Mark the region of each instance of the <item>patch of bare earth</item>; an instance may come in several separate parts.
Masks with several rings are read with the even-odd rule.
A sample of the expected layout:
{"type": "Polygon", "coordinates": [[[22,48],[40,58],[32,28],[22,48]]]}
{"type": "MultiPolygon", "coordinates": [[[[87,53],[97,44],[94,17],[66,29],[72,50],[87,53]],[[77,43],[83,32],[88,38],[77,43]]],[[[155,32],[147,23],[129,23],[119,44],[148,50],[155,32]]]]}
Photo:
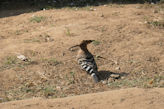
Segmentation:
{"type": "Polygon", "coordinates": [[[0,18],[0,95],[1,102],[15,100],[37,97],[56,98],[105,91],[115,88],[138,87],[150,88],[153,87],[164,87],[164,27],[162,23],[164,19],[164,9],[162,6],[154,5],[143,5],[139,4],[129,5],[114,5],[109,5],[93,7],[90,10],[90,7],[78,8],[68,8],[37,11],[38,12],[25,13],[20,15],[0,18]],[[102,81],[97,84],[93,83],[89,75],[80,70],[75,59],[76,51],[71,52],[67,49],[85,39],[93,39],[97,41],[88,48],[95,56],[96,61],[98,65],[102,81]],[[20,60],[16,57],[20,53],[29,59],[25,62],[20,60]],[[111,75],[120,74],[120,77],[118,78],[111,75]]]}
{"type": "Polygon", "coordinates": [[[151,89],[127,88],[128,89],[124,89],[109,91],[104,92],[89,94],[76,96],[63,98],[51,99],[36,98],[24,100],[16,101],[1,103],[0,106],[1,109],[110,109],[108,108],[113,109],[163,109],[164,105],[164,89],[160,88],[151,89]]]}

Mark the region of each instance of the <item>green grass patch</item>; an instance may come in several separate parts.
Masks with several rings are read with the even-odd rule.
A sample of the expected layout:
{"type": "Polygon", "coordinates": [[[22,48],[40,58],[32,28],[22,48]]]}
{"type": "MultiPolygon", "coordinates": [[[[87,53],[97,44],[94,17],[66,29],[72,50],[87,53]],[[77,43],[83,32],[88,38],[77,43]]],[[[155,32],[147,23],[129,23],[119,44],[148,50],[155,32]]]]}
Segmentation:
{"type": "Polygon", "coordinates": [[[69,28],[66,28],[65,33],[66,35],[70,37],[75,35],[75,34],[71,32],[69,28]]]}
{"type": "Polygon", "coordinates": [[[34,16],[30,18],[30,22],[39,23],[45,20],[47,18],[43,16],[34,16]]]}
{"type": "Polygon", "coordinates": [[[56,66],[62,63],[63,62],[61,62],[57,60],[55,59],[57,58],[52,58],[54,57],[50,58],[47,58],[41,59],[42,62],[48,65],[52,66],[56,66]]]}
{"type": "Polygon", "coordinates": [[[1,62],[0,71],[2,71],[8,69],[15,68],[16,67],[23,68],[28,65],[34,64],[34,61],[29,60],[27,61],[23,61],[19,59],[15,56],[8,56],[4,57],[4,58],[1,62]]]}
{"type": "Polygon", "coordinates": [[[94,46],[95,45],[96,46],[100,44],[100,43],[101,42],[96,40],[92,42],[94,46]]]}
{"type": "Polygon", "coordinates": [[[155,76],[153,77],[143,77],[135,79],[127,79],[119,80],[111,82],[108,82],[108,86],[112,88],[116,88],[127,87],[140,87],[145,88],[160,87],[164,87],[164,86],[159,83],[161,82],[159,81],[164,80],[164,76],[155,76]]]}
{"type": "Polygon", "coordinates": [[[17,59],[16,56],[10,56],[6,57],[6,59],[4,60],[4,64],[8,66],[9,65],[13,65],[17,63],[17,59]]]}
{"type": "Polygon", "coordinates": [[[38,39],[32,38],[34,39],[24,39],[24,43],[29,43],[36,42],[40,43],[41,41],[38,39]]]}
{"type": "Polygon", "coordinates": [[[55,89],[52,87],[48,87],[44,88],[43,92],[44,90],[44,96],[46,97],[53,96],[55,93],[55,89]]]}
{"type": "Polygon", "coordinates": [[[160,28],[164,28],[164,20],[162,21],[148,21],[147,24],[151,25],[151,26],[160,28]]]}

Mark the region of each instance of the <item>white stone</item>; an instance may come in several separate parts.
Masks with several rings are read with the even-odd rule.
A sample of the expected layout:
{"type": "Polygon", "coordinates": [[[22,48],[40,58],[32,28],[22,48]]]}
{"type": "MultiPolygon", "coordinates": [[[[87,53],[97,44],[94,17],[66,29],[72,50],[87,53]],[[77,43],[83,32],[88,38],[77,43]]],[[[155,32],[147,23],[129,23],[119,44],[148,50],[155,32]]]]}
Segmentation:
{"type": "Polygon", "coordinates": [[[17,55],[17,58],[23,61],[26,61],[28,59],[23,55],[17,55]]]}

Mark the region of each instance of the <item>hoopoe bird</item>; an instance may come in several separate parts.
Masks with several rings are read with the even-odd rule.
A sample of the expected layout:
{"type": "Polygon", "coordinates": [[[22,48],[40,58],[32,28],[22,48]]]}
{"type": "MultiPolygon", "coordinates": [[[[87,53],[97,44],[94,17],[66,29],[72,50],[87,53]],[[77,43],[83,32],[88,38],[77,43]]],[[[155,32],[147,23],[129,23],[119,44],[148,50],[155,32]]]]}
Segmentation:
{"type": "Polygon", "coordinates": [[[95,40],[84,40],[78,45],[72,46],[72,47],[68,49],[70,49],[74,47],[80,46],[78,47],[81,49],[79,49],[76,57],[77,59],[78,64],[80,65],[82,70],[84,70],[89,74],[90,74],[94,81],[95,82],[97,82],[95,83],[99,82],[98,74],[98,70],[97,65],[93,56],[88,50],[87,47],[87,45],[94,41],[95,40]]]}

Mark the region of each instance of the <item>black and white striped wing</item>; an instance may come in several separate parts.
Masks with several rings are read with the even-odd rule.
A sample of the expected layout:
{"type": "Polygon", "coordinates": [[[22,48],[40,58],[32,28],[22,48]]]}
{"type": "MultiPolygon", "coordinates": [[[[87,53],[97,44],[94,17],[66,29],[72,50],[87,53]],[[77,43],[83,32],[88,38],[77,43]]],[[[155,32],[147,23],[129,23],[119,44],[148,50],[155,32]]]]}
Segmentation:
{"type": "Polygon", "coordinates": [[[81,67],[81,68],[91,75],[95,82],[97,83],[99,80],[96,74],[97,72],[97,66],[93,57],[89,58],[82,58],[78,59],[78,63],[81,67]]]}
{"type": "Polygon", "coordinates": [[[78,63],[81,67],[81,68],[87,72],[87,73],[92,74],[93,72],[96,73],[97,71],[97,66],[93,57],[91,58],[84,58],[78,59],[78,63]]]}

